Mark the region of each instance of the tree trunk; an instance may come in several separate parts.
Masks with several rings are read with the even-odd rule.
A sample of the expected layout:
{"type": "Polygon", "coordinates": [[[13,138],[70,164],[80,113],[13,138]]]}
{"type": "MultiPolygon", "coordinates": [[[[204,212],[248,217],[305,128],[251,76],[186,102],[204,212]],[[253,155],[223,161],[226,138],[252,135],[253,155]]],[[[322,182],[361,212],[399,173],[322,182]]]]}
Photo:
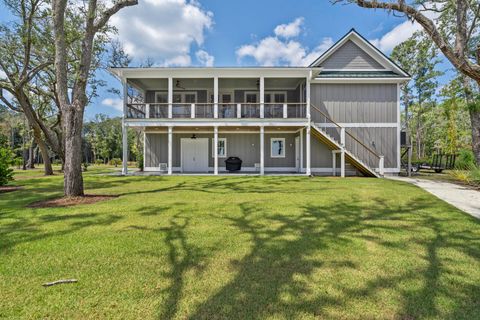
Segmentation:
{"type": "Polygon", "coordinates": [[[33,169],[35,168],[34,161],[34,146],[33,148],[34,139],[32,139],[29,146],[28,153],[28,161],[27,165],[28,169],[33,169]]]}
{"type": "Polygon", "coordinates": [[[64,181],[64,195],[68,197],[77,196],[84,196],[83,180],[82,173],[82,141],[81,136],[83,121],[83,113],[80,107],[76,108],[73,104],[65,107],[62,110],[65,145],[64,181]]]}
{"type": "Polygon", "coordinates": [[[48,149],[46,144],[42,139],[41,132],[37,129],[34,128],[33,132],[34,136],[34,139],[38,146],[43,159],[44,165],[44,173],[46,176],[51,175],[53,175],[53,171],[52,166],[48,152],[48,149]]]}

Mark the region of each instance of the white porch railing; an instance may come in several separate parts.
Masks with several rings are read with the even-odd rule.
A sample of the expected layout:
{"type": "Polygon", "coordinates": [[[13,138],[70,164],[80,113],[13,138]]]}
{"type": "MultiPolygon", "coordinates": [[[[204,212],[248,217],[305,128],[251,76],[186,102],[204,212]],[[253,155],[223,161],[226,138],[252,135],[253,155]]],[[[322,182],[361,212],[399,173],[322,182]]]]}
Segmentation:
{"type": "Polygon", "coordinates": [[[280,119],[306,119],[306,103],[300,103],[218,103],[218,113],[215,117],[215,103],[174,103],[170,104],[166,103],[131,103],[127,105],[127,110],[126,119],[167,119],[171,118],[176,119],[197,119],[211,119],[216,118],[231,119],[240,119],[244,118],[248,119],[257,118],[280,119]],[[263,115],[261,111],[263,107],[263,115]]]}

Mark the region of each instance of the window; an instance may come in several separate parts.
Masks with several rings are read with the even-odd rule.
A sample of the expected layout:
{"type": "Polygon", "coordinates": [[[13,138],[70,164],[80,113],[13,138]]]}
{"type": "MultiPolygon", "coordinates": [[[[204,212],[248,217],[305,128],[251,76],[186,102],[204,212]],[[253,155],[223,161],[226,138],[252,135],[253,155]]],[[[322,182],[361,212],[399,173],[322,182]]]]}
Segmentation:
{"type": "Polygon", "coordinates": [[[271,158],[284,158],[285,156],[285,138],[272,138],[271,141],[271,158]]]}
{"type": "MultiPolygon", "coordinates": [[[[218,138],[218,157],[221,158],[226,158],[227,152],[227,139],[225,138],[218,138]]],[[[214,143],[214,137],[212,140],[212,158],[215,157],[214,150],[213,151],[214,143]]]]}

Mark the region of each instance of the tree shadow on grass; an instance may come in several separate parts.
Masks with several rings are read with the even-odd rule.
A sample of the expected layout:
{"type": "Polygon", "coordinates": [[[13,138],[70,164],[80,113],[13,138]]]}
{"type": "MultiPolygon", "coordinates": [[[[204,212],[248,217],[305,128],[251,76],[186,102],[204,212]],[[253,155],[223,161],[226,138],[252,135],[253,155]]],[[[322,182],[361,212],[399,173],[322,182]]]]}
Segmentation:
{"type": "MultiPolygon", "coordinates": [[[[447,207],[432,210],[440,204],[432,200],[419,198],[402,206],[386,206],[380,198],[371,208],[361,208],[354,200],[346,202],[339,201],[329,206],[305,206],[302,214],[298,216],[284,215],[267,215],[257,206],[246,203],[240,205],[242,213],[239,217],[217,216],[250,236],[252,247],[249,254],[239,261],[231,262],[236,274],[234,279],[198,306],[188,319],[262,319],[268,317],[295,318],[307,315],[311,317],[332,317],[332,307],[338,311],[351,308],[350,303],[359,299],[371,304],[379,304],[376,310],[382,310],[382,303],[377,296],[385,290],[393,291],[400,297],[390,309],[395,309],[394,314],[384,314],[402,319],[431,318],[458,318],[471,319],[480,313],[478,298],[480,291],[480,283],[467,284],[469,275],[455,274],[457,278],[447,285],[439,279],[448,277],[455,262],[447,267],[443,265],[446,260],[439,257],[438,250],[451,249],[462,252],[478,263],[480,256],[480,238],[471,230],[459,230],[454,224],[465,217],[457,213],[440,212],[447,207]],[[362,269],[366,266],[344,258],[341,252],[345,249],[351,255],[355,247],[368,241],[387,248],[403,249],[406,254],[412,254],[406,240],[419,237],[418,243],[425,252],[425,256],[419,255],[416,266],[388,274],[376,274],[374,278],[360,280],[356,285],[341,283],[330,283],[339,294],[328,294],[328,288],[319,291],[312,297],[311,287],[306,284],[316,271],[334,266],[334,274],[350,273],[349,269],[362,269]],[[340,253],[322,259],[314,258],[316,253],[338,247],[340,253]],[[259,216],[266,220],[269,226],[279,226],[274,228],[258,223],[259,216]],[[448,303],[440,308],[439,303],[442,299],[449,299],[450,309],[448,303]],[[415,282],[414,287],[405,286],[408,281],[415,282]],[[465,238],[475,240],[467,243],[465,238]]],[[[347,317],[362,317],[354,308],[343,314],[347,317]]],[[[380,266],[387,257],[379,257],[375,263],[380,266]]]]}

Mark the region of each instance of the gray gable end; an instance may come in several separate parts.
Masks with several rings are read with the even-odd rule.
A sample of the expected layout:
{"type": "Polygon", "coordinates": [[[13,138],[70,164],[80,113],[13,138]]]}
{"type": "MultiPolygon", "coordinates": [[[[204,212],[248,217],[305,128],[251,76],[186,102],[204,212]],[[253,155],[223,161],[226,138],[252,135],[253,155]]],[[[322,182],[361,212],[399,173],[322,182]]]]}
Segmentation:
{"type": "Polygon", "coordinates": [[[359,70],[372,69],[381,70],[385,69],[384,67],[368,54],[352,41],[348,40],[329,57],[321,64],[321,67],[328,69],[346,69],[359,70]]]}

